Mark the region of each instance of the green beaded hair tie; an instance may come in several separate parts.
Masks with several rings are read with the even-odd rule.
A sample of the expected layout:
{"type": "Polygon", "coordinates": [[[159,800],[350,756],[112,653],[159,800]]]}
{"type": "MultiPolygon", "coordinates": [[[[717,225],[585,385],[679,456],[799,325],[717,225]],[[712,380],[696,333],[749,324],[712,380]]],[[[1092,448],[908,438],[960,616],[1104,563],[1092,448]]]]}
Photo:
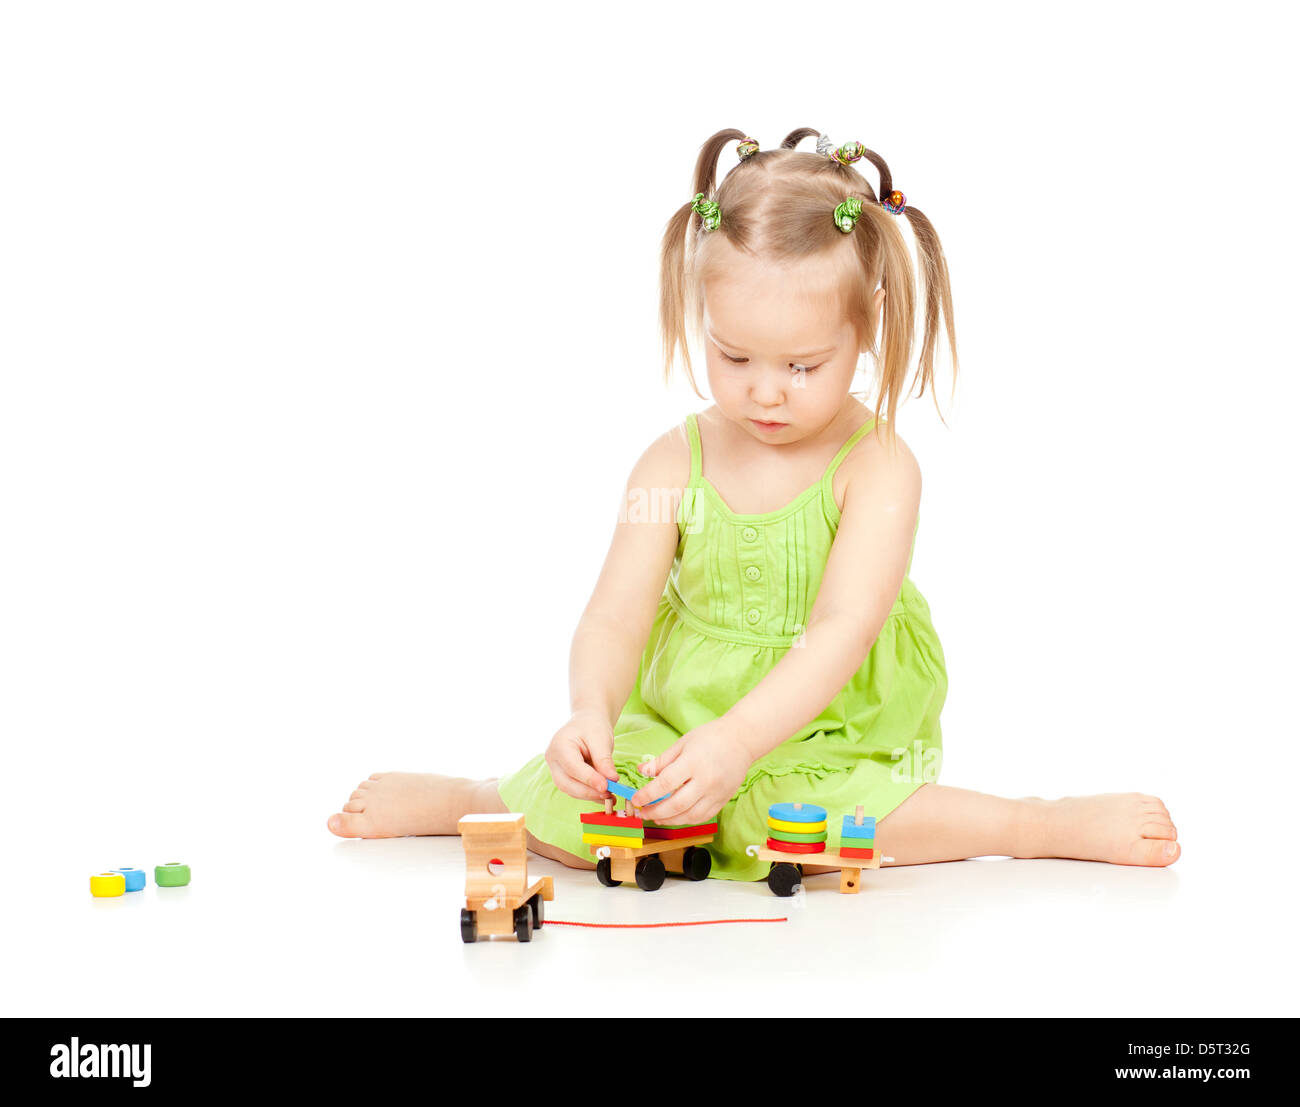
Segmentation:
{"type": "Polygon", "coordinates": [[[862,211],[862,201],[856,197],[850,196],[834,208],[834,218],[837,225],[842,232],[849,233],[854,229],[862,211]]]}
{"type": "MultiPolygon", "coordinates": [[[[836,147],[828,135],[819,134],[817,145],[817,152],[846,167],[864,157],[868,149],[861,143],[855,141],[836,147]]],[[[862,205],[860,200],[850,197],[834,209],[835,222],[841,231],[847,233],[852,231],[861,214],[862,205]]],[[[906,196],[895,188],[879,201],[880,205],[894,215],[902,215],[906,208],[906,196]]]]}
{"type": "Polygon", "coordinates": [[[705,200],[703,191],[694,196],[691,207],[693,211],[700,215],[705,230],[711,231],[716,229],[720,223],[720,215],[719,208],[716,202],[705,200]]]}
{"type": "MultiPolygon", "coordinates": [[[[717,229],[720,223],[720,211],[716,202],[703,199],[705,195],[701,192],[695,195],[692,201],[692,210],[701,216],[704,229],[710,231],[717,229]]],[[[751,137],[745,136],[737,147],[737,154],[740,161],[744,161],[759,151],[759,143],[751,137]]]]}

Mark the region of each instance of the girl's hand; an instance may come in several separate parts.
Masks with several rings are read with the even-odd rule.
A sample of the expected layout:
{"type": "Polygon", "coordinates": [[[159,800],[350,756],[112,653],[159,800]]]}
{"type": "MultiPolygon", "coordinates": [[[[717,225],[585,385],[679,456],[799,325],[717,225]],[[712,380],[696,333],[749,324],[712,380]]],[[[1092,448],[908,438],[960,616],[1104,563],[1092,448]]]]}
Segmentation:
{"type": "Polygon", "coordinates": [[[606,781],[619,779],[612,761],[613,736],[611,724],[603,712],[579,710],[554,735],[544,756],[557,788],[573,797],[603,803],[608,792],[606,781]]]}
{"type": "Polygon", "coordinates": [[[643,809],[641,815],[656,822],[692,825],[710,822],[733,796],[742,783],[752,762],[734,724],[724,716],[689,731],[663,753],[640,766],[640,771],[656,778],[637,791],[629,802],[643,809]],[[670,798],[650,806],[658,797],[670,794],[670,798]]]}

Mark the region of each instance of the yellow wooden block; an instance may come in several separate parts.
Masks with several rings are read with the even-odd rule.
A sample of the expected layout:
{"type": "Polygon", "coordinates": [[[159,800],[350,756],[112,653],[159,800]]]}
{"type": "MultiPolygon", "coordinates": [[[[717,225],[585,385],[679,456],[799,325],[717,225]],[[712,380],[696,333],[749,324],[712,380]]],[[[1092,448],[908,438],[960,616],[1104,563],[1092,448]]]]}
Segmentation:
{"type": "Polygon", "coordinates": [[[768,826],[777,830],[796,833],[811,834],[826,832],[828,822],[824,820],[814,823],[799,823],[780,820],[769,816],[767,820],[768,826]]]}
{"type": "Polygon", "coordinates": [[[640,849],[644,843],[644,839],[621,836],[614,836],[590,834],[584,834],[581,839],[585,844],[594,845],[603,845],[634,849],[640,849]]]}

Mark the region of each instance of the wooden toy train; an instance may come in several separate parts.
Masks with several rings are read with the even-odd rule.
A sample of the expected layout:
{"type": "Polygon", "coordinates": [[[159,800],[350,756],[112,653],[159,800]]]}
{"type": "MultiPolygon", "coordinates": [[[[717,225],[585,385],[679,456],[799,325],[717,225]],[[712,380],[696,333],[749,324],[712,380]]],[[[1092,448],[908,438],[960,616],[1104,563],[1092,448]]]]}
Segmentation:
{"type": "MultiPolygon", "coordinates": [[[[644,891],[658,890],[670,869],[694,881],[706,879],[713,861],[707,846],[717,834],[717,822],[688,826],[660,826],[644,818],[642,810],[630,807],[633,788],[611,780],[609,789],[625,799],[623,809],[615,812],[613,799],[606,798],[604,812],[581,814],[583,841],[597,858],[596,876],[608,888],[633,880],[644,891]]],[[[861,804],[842,820],[839,851],[827,851],[827,811],[819,805],[795,802],[770,805],[767,821],[768,836],[764,846],[748,846],[748,854],[771,862],[766,883],[777,896],[790,897],[802,880],[804,863],[840,868],[840,893],[855,894],[861,889],[861,870],[879,868],[881,860],[874,842],[875,818],[864,816],[861,804]]]]}
{"type": "Polygon", "coordinates": [[[530,941],[535,928],[540,928],[544,921],[543,902],[554,898],[552,877],[547,876],[530,885],[527,876],[527,848],[524,814],[467,814],[458,821],[466,862],[465,906],[461,911],[461,936],[464,943],[474,943],[481,936],[514,934],[521,943],[530,941]]]}
{"type": "Polygon", "coordinates": [[[844,815],[840,833],[840,850],[827,852],[827,813],[825,808],[807,803],[778,803],[770,806],[767,820],[768,836],[764,847],[753,845],[747,848],[747,854],[772,862],[767,879],[770,890],[778,896],[790,897],[802,880],[804,863],[840,868],[840,893],[855,894],[861,889],[860,873],[864,868],[877,869],[882,861],[874,843],[875,817],[864,817],[862,805],[857,806],[853,815],[844,815]]]}

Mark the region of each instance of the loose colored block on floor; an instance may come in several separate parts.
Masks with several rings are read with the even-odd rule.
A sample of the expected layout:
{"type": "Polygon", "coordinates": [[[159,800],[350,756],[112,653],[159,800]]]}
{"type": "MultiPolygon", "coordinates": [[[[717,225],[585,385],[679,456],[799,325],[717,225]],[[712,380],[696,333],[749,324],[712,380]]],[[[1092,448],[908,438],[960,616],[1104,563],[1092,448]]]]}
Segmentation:
{"type": "Polygon", "coordinates": [[[874,817],[864,817],[862,825],[855,824],[853,815],[844,815],[841,833],[842,837],[869,838],[874,838],[876,821],[874,817]]]}
{"type": "Polygon", "coordinates": [[[143,870],[132,867],[123,867],[113,871],[122,874],[125,880],[125,892],[131,892],[142,890],[146,883],[146,875],[143,870]]]}
{"type": "Polygon", "coordinates": [[[120,872],[105,872],[90,876],[90,891],[93,896],[100,898],[118,897],[124,894],[126,889],[125,877],[120,872]]]}
{"type": "Polygon", "coordinates": [[[827,834],[824,830],[819,833],[811,833],[803,834],[786,831],[776,831],[769,828],[769,836],[776,840],[795,842],[823,842],[827,840],[827,834]]]}
{"type": "Polygon", "coordinates": [[[767,838],[766,849],[794,854],[803,853],[819,853],[825,851],[825,842],[805,843],[784,842],[770,838],[767,838]]]}
{"type": "Polygon", "coordinates": [[[769,807],[768,817],[788,822],[805,823],[812,823],[825,822],[827,815],[826,809],[815,804],[801,803],[797,809],[794,803],[776,803],[769,807]]]}
{"type": "Polygon", "coordinates": [[[711,835],[716,835],[718,828],[718,823],[709,823],[696,826],[662,826],[646,825],[645,830],[645,836],[650,839],[668,840],[681,838],[711,835]]]}
{"type": "Polygon", "coordinates": [[[827,822],[812,823],[789,822],[769,816],[767,822],[769,827],[775,830],[802,833],[813,833],[827,830],[827,822]]]}
{"type": "Polygon", "coordinates": [[[177,887],[189,885],[191,878],[190,866],[181,863],[171,862],[155,866],[155,884],[160,887],[177,887]]]}
{"type": "Polygon", "coordinates": [[[604,845],[614,847],[633,849],[640,849],[644,844],[644,839],[623,837],[599,834],[583,834],[582,839],[583,843],[589,845],[604,845]]]}
{"type": "Polygon", "coordinates": [[[631,827],[639,829],[644,828],[644,819],[632,816],[622,816],[615,814],[607,814],[603,812],[581,813],[580,818],[581,823],[590,825],[613,826],[626,828],[631,827]]]}
{"type": "Polygon", "coordinates": [[[860,848],[841,846],[839,853],[845,857],[850,857],[861,858],[871,860],[874,855],[874,848],[860,848]]]}

